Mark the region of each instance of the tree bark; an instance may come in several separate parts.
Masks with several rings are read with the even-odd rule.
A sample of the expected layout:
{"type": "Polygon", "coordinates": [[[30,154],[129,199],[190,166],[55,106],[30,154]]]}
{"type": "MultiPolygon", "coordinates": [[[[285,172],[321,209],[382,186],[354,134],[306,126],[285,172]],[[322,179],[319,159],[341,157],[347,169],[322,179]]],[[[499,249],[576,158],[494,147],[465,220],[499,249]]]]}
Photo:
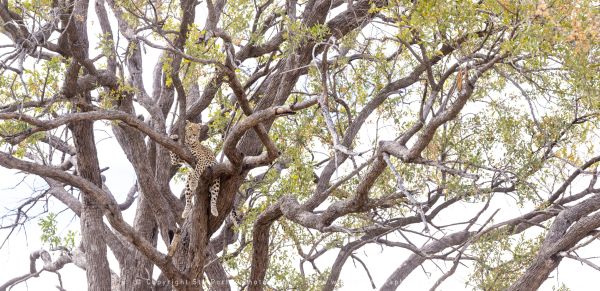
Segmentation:
{"type": "MultiPolygon", "coordinates": [[[[107,247],[103,237],[103,210],[93,198],[83,190],[82,195],[82,211],[80,220],[82,235],[82,244],[84,248],[87,265],[86,273],[88,286],[88,290],[95,291],[111,290],[111,276],[107,258],[107,247]]],[[[82,121],[71,124],[77,156],[77,171],[81,177],[93,183],[99,187],[102,187],[100,172],[95,143],[92,121],[82,121]]]]}

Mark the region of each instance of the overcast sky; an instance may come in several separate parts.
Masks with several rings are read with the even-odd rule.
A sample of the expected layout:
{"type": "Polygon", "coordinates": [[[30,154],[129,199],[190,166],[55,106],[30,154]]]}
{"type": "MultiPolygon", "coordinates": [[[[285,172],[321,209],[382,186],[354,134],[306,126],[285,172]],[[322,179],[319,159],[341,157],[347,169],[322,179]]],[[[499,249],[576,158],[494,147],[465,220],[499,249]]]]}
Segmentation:
{"type": "MultiPolygon", "coordinates": [[[[101,167],[111,167],[104,174],[107,179],[107,184],[118,201],[122,201],[135,180],[131,166],[105,126],[96,121],[97,137],[101,167]]],[[[27,273],[29,269],[29,253],[42,247],[40,239],[40,231],[37,223],[39,219],[35,219],[13,235],[0,251],[0,284],[14,277],[27,273]]],[[[359,250],[357,254],[368,266],[377,288],[379,288],[389,275],[410,255],[409,251],[390,248],[382,249],[378,246],[370,245],[359,250]]],[[[563,283],[572,290],[599,290],[595,278],[598,272],[571,259],[564,259],[562,263],[540,290],[551,290],[563,283]]],[[[40,179],[28,178],[15,188],[16,183],[22,179],[22,175],[0,167],[0,195],[1,215],[21,201],[30,197],[35,189],[42,189],[44,185],[40,179]]],[[[413,272],[399,289],[406,290],[428,290],[431,286],[443,273],[439,271],[438,266],[447,271],[452,263],[434,263],[428,262],[413,272]]],[[[370,290],[371,286],[367,276],[359,262],[355,264],[349,258],[341,274],[341,280],[345,286],[341,290],[370,290]]],[[[68,290],[86,290],[85,272],[71,264],[60,270],[64,286],[68,290]]],[[[532,208],[520,210],[511,199],[497,195],[487,212],[488,216],[498,208],[503,208],[497,215],[495,221],[502,221],[502,218],[514,216],[516,212],[523,213],[532,208]]],[[[44,273],[38,278],[33,278],[17,286],[11,290],[52,290],[58,283],[56,274],[44,273]]],[[[461,203],[459,207],[455,207],[453,212],[443,213],[435,219],[442,224],[457,222],[468,212],[476,212],[481,208],[474,204],[461,203]]],[[[465,290],[465,283],[468,279],[469,271],[467,267],[461,266],[455,275],[446,280],[438,290],[465,290]]],[[[79,231],[79,222],[73,214],[67,211],[59,215],[59,232],[64,235],[69,230],[79,231]]],[[[156,52],[148,48],[144,60],[145,80],[146,86],[150,86],[152,69],[158,57],[156,52]]],[[[97,22],[93,9],[90,9],[88,30],[90,31],[90,49],[95,48],[97,22]]],[[[332,252],[317,260],[320,267],[324,268],[332,264],[338,252],[332,252]]],[[[66,208],[54,199],[48,205],[51,212],[58,212],[66,208]]],[[[130,223],[133,219],[134,206],[123,215],[130,223]]],[[[43,212],[45,205],[40,204],[30,212],[34,214],[43,212]]],[[[415,243],[422,244],[424,240],[413,235],[408,235],[415,243]]],[[[4,239],[9,231],[0,229],[0,239],[4,239]]],[[[181,182],[173,186],[176,194],[183,186],[181,182]]],[[[111,265],[118,274],[118,266],[113,259],[111,265]]],[[[600,244],[595,243],[588,250],[598,249],[600,244]]],[[[305,264],[305,270],[311,270],[310,264],[305,264]]],[[[10,221],[4,220],[1,225],[6,225],[10,221]]],[[[587,255],[580,252],[581,257],[587,255]]],[[[155,279],[159,272],[155,272],[155,279]]]]}
{"type": "MultiPolygon", "coordinates": [[[[0,251],[0,284],[14,277],[27,273],[29,269],[29,253],[42,247],[39,228],[37,224],[38,219],[34,219],[27,227],[26,231],[21,230],[12,237],[0,251]]],[[[106,139],[99,143],[99,154],[101,166],[110,166],[110,169],[103,173],[107,178],[107,182],[119,202],[123,200],[134,179],[131,168],[113,139],[106,139]]],[[[383,249],[373,244],[361,249],[355,254],[367,264],[378,290],[389,275],[410,255],[410,251],[390,248],[383,249]]],[[[556,272],[552,273],[552,278],[546,281],[540,290],[550,290],[562,283],[573,290],[596,290],[596,271],[573,260],[565,259],[556,272]]],[[[0,168],[0,204],[5,212],[7,207],[14,206],[19,201],[30,197],[33,189],[40,189],[44,186],[39,179],[28,178],[17,187],[12,189],[15,184],[22,179],[22,175],[18,174],[11,170],[0,168]]],[[[428,290],[441,274],[437,266],[427,261],[422,268],[416,269],[401,286],[400,290],[428,290]],[[424,272],[428,272],[429,278],[424,272]]],[[[342,272],[341,279],[344,285],[341,290],[372,290],[367,276],[360,264],[349,259],[342,272]]],[[[60,271],[64,287],[69,290],[86,290],[85,272],[70,263],[60,271]]],[[[52,290],[58,283],[56,274],[44,273],[38,278],[33,278],[24,283],[18,285],[12,290],[52,290]]],[[[438,290],[454,290],[473,289],[464,285],[470,273],[466,267],[460,267],[456,274],[449,278],[438,290]]],[[[469,211],[478,211],[479,207],[473,204],[464,203],[450,213],[437,217],[436,221],[446,224],[459,220],[469,211]]],[[[488,215],[498,208],[503,208],[496,216],[496,221],[515,214],[509,211],[519,211],[518,207],[510,207],[511,201],[497,197],[492,202],[488,215]]],[[[59,216],[59,232],[65,234],[69,229],[79,231],[79,222],[68,210],[59,216]]],[[[325,268],[333,263],[337,252],[332,252],[316,261],[319,267],[325,268]]],[[[63,210],[64,206],[52,198],[49,208],[54,212],[63,210]]],[[[446,271],[451,267],[451,263],[435,262],[446,271]]],[[[132,222],[133,210],[128,210],[123,215],[132,222]]],[[[32,214],[40,213],[43,209],[41,204],[32,210],[32,214]]],[[[118,265],[111,259],[111,265],[118,274],[118,265]]],[[[596,243],[586,249],[597,250],[600,244],[596,243]]],[[[407,234],[415,243],[420,239],[413,235],[407,234]]],[[[8,232],[3,229],[0,233],[2,240],[8,232]]],[[[305,270],[311,270],[310,264],[305,264],[305,270]]],[[[174,185],[180,189],[183,185],[174,185]]],[[[294,267],[299,264],[295,260],[294,267]]],[[[159,272],[155,272],[155,279],[159,272]]],[[[579,255],[586,256],[585,252],[579,255]]],[[[41,262],[37,263],[39,269],[41,262]]],[[[7,224],[6,219],[2,224],[7,224]]]]}

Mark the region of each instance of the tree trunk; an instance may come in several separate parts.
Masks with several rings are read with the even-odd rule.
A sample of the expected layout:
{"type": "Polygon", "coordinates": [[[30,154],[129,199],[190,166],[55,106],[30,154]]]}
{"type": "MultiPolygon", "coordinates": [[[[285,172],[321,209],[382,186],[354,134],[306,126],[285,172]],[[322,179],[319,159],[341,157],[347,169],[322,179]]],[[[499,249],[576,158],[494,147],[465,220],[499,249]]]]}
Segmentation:
{"type": "MultiPolygon", "coordinates": [[[[106,244],[102,236],[103,230],[103,211],[95,200],[83,191],[82,194],[82,202],[83,206],[81,217],[82,244],[84,248],[87,265],[86,270],[88,290],[94,290],[103,291],[111,289],[111,277],[107,257],[107,249],[106,244]]],[[[72,127],[77,156],[77,170],[80,176],[88,180],[101,187],[101,178],[93,132],[93,125],[92,121],[81,121],[71,124],[72,127]]]]}
{"type": "MultiPolygon", "coordinates": [[[[153,264],[140,252],[132,248],[132,251],[124,258],[120,274],[121,279],[119,287],[120,291],[128,291],[130,290],[137,291],[152,290],[152,284],[153,264]]],[[[156,223],[148,200],[144,195],[140,195],[134,223],[135,229],[146,239],[156,247],[158,238],[158,228],[156,223]]]]}

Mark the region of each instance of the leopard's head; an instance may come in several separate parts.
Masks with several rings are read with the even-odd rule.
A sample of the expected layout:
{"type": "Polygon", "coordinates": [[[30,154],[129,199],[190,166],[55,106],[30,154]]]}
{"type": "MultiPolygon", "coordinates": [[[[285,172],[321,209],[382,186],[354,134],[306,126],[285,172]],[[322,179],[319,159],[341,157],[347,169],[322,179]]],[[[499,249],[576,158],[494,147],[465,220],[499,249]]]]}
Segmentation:
{"type": "Polygon", "coordinates": [[[201,124],[197,123],[193,123],[188,121],[186,121],[186,126],[185,131],[186,137],[186,141],[198,141],[200,138],[201,128],[201,124]]]}

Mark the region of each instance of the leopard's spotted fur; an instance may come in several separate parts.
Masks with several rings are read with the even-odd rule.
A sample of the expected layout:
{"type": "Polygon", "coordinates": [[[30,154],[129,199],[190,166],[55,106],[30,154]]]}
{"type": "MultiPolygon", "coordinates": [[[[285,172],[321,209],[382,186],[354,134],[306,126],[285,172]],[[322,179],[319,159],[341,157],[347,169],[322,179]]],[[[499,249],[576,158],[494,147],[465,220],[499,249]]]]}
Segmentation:
{"type": "MultiPolygon", "coordinates": [[[[192,200],[194,192],[197,188],[200,177],[207,167],[213,166],[216,163],[215,156],[209,148],[200,143],[200,132],[201,126],[199,124],[186,121],[185,134],[185,143],[193,155],[196,159],[196,168],[188,174],[185,189],[185,206],[181,217],[186,218],[190,211],[192,206],[192,200]]],[[[217,205],[217,200],[220,188],[220,179],[215,179],[209,187],[210,199],[210,210],[213,216],[218,216],[217,205]]],[[[173,153],[171,153],[171,162],[175,165],[185,162],[180,157],[173,153]]],[[[172,135],[171,138],[177,140],[177,135],[172,135]]]]}

